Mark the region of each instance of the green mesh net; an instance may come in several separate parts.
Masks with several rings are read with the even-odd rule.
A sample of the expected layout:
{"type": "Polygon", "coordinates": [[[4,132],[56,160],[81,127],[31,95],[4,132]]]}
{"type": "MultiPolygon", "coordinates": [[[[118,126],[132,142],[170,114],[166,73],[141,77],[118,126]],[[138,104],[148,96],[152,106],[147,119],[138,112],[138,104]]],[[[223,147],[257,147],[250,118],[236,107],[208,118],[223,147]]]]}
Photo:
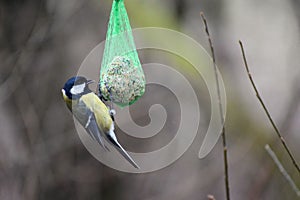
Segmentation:
{"type": "Polygon", "coordinates": [[[113,3],[109,21],[104,52],[100,73],[99,89],[103,96],[122,107],[133,104],[135,102],[145,93],[145,78],[134,42],[131,28],[126,9],[125,10],[124,0],[114,0],[113,3]]]}

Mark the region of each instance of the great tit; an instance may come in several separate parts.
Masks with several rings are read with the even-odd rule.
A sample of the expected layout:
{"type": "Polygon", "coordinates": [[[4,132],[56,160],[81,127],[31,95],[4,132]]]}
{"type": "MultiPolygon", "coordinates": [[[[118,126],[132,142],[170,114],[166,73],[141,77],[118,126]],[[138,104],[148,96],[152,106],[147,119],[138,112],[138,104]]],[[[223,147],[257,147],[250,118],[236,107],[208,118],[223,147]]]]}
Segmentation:
{"type": "Polygon", "coordinates": [[[111,114],[110,110],[108,108],[93,91],[90,91],[89,84],[95,81],[88,80],[84,77],[80,76],[76,76],[69,79],[65,84],[62,91],[63,98],[67,106],[72,113],[79,122],[82,125],[92,138],[96,140],[104,149],[109,150],[105,144],[103,138],[105,138],[108,142],[114,146],[119,153],[130,163],[136,168],[139,169],[139,167],[119,143],[114,132],[114,123],[111,114]]]}

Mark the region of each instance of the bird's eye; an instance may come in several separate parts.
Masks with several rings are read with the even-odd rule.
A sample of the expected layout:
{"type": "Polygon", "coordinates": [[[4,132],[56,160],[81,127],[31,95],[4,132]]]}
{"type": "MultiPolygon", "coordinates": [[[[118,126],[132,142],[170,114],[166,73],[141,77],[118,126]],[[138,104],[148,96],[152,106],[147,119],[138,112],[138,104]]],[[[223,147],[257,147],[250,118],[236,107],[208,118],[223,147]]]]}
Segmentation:
{"type": "Polygon", "coordinates": [[[79,79],[75,81],[75,85],[79,85],[85,82],[84,81],[83,79],[79,79]]]}

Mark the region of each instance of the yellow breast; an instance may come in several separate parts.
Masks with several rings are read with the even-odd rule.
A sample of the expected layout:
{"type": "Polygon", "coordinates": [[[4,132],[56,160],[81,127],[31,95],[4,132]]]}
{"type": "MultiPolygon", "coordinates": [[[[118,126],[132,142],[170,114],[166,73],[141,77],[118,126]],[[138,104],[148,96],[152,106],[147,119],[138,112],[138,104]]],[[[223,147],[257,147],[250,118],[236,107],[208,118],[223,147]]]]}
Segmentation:
{"type": "Polygon", "coordinates": [[[112,123],[113,123],[109,113],[109,109],[107,107],[93,92],[86,94],[81,97],[80,100],[84,102],[89,109],[93,112],[94,112],[97,122],[98,126],[105,132],[108,132],[111,127],[112,123]]]}
{"type": "Polygon", "coordinates": [[[62,89],[62,94],[63,98],[66,103],[67,107],[72,111],[72,100],[68,98],[66,94],[64,89],[62,89]]]}

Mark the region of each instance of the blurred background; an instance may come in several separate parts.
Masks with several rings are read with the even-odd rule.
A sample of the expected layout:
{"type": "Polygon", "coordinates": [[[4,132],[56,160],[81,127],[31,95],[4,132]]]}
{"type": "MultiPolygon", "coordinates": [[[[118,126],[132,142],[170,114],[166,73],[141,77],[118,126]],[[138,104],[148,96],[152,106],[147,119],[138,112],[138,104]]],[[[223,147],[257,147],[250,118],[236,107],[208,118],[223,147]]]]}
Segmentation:
{"type": "MultiPolygon", "coordinates": [[[[193,144],[181,158],[171,165],[159,171],[143,174],[127,174],[108,168],[96,160],[86,149],[81,142],[76,131],[73,120],[61,97],[61,89],[68,78],[76,74],[84,58],[98,43],[104,40],[112,1],[106,0],[88,0],[84,1],[72,0],[0,0],[0,56],[1,60],[0,83],[0,199],[105,199],[143,199],[147,200],[166,199],[207,199],[208,194],[214,195],[217,200],[225,199],[222,144],[220,140],[213,150],[205,159],[199,160],[197,156],[202,135],[197,136],[193,144]]],[[[300,159],[300,105],[299,57],[300,47],[300,1],[294,0],[281,1],[277,0],[249,0],[245,1],[231,0],[204,0],[200,1],[188,0],[125,0],[132,28],[152,26],[164,27],[180,31],[190,36],[209,50],[207,39],[199,13],[203,11],[208,21],[215,48],[217,62],[225,83],[227,98],[226,130],[228,143],[230,186],[232,199],[296,199],[297,196],[280,172],[264,148],[265,144],[269,144],[298,186],[300,186],[300,177],[290,161],[256,98],[245,71],[239,47],[238,40],[242,40],[245,46],[249,64],[255,81],[268,108],[276,123],[284,134],[286,141],[298,162],[300,159]]],[[[145,96],[130,108],[132,117],[140,125],[145,126],[149,121],[148,110],[151,105],[159,103],[165,107],[168,115],[167,122],[159,135],[165,139],[154,137],[145,145],[116,129],[120,141],[128,150],[139,152],[157,148],[171,140],[180,120],[178,116],[180,109],[174,95],[164,88],[153,86],[147,87],[145,96]]],[[[194,87],[204,112],[201,114],[200,129],[205,131],[210,118],[209,105],[209,95],[200,75],[196,77],[185,62],[172,59],[163,60],[160,52],[145,50],[140,53],[141,63],[157,61],[173,65],[186,76],[194,87]]]]}

